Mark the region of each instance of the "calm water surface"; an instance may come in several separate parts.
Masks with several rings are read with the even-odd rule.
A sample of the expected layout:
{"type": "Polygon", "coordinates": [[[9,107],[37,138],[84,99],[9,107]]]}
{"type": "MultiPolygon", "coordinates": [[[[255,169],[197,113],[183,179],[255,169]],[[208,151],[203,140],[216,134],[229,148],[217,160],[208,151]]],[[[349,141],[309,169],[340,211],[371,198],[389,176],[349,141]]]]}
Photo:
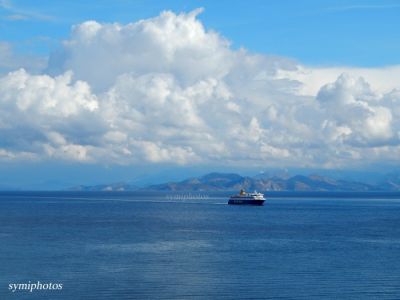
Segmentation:
{"type": "Polygon", "coordinates": [[[172,201],[159,194],[111,193],[3,193],[0,198],[0,299],[400,299],[400,201],[394,197],[374,195],[368,198],[343,196],[320,198],[298,197],[269,199],[265,207],[228,206],[224,197],[172,201]],[[55,282],[64,284],[62,291],[17,291],[13,293],[8,290],[8,283],[38,282],[55,282]]]}

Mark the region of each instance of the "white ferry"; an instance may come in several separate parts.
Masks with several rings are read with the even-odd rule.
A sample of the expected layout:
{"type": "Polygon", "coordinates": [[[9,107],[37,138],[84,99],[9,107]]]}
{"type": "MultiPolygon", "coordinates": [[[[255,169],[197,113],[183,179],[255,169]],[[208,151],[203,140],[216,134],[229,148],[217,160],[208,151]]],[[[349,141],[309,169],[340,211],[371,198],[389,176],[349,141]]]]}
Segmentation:
{"type": "Polygon", "coordinates": [[[228,204],[235,205],[263,205],[265,201],[264,195],[262,193],[258,193],[255,191],[252,193],[247,193],[242,189],[239,194],[231,196],[229,200],[228,204]]]}

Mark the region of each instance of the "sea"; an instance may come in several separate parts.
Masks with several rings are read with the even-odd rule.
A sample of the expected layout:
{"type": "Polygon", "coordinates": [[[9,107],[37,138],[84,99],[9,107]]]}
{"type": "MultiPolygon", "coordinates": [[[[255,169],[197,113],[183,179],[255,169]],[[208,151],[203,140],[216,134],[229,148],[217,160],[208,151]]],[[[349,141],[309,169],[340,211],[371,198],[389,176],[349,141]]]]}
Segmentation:
{"type": "Polygon", "coordinates": [[[132,192],[0,192],[0,299],[242,299],[400,299],[400,193],[266,193],[267,200],[264,206],[227,206],[228,194],[176,194],[132,192]],[[42,289],[32,289],[33,284],[42,285],[42,289]]]}

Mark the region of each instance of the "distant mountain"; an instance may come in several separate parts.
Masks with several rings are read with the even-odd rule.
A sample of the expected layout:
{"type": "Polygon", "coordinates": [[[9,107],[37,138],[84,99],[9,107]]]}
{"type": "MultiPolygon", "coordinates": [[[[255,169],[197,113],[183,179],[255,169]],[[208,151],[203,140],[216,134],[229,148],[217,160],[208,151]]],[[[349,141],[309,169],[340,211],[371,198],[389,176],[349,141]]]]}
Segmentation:
{"type": "Polygon", "coordinates": [[[384,190],[391,190],[400,191],[400,174],[393,173],[391,174],[387,174],[384,179],[380,184],[380,187],[384,190]]]}
{"type": "Polygon", "coordinates": [[[274,175],[270,177],[265,174],[261,175],[259,174],[253,177],[239,175],[232,173],[210,173],[203,176],[191,178],[177,182],[169,182],[161,184],[151,185],[144,188],[140,188],[134,185],[123,183],[104,184],[93,186],[77,186],[68,190],[77,191],[132,191],[136,190],[157,191],[193,192],[210,191],[236,191],[243,189],[250,191],[256,190],[261,191],[327,191],[331,192],[340,191],[347,192],[378,191],[400,191],[400,175],[395,175],[387,176],[384,181],[378,184],[369,184],[360,182],[343,180],[338,180],[323,176],[315,175],[311,175],[307,176],[303,175],[290,176],[286,174],[280,175],[274,175]]]}
{"type": "Polygon", "coordinates": [[[244,177],[237,174],[211,173],[201,177],[193,178],[178,182],[172,182],[161,184],[148,186],[146,190],[167,191],[231,191],[243,189],[248,190],[271,191],[366,191],[381,190],[375,186],[358,182],[347,181],[343,180],[336,180],[329,178],[316,175],[307,176],[299,175],[287,178],[284,176],[275,176],[270,178],[266,178],[258,175],[254,177],[244,177]]]}
{"type": "Polygon", "coordinates": [[[236,190],[246,186],[251,182],[251,178],[247,177],[243,177],[237,174],[227,173],[212,173],[196,178],[192,178],[179,182],[172,182],[161,184],[148,186],[145,190],[170,191],[213,191],[236,190]]]}

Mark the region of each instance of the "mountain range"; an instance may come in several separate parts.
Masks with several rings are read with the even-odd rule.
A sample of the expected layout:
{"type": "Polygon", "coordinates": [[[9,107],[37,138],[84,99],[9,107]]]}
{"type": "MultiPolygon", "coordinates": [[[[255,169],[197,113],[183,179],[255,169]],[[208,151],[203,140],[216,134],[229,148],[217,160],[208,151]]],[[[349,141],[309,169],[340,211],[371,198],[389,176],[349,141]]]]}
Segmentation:
{"type": "Polygon", "coordinates": [[[132,191],[136,190],[147,191],[170,191],[181,192],[185,191],[190,192],[213,191],[236,191],[243,189],[251,191],[255,190],[262,191],[341,191],[345,192],[380,191],[400,191],[400,175],[390,176],[378,184],[374,184],[330,178],[325,176],[314,175],[276,176],[257,175],[252,177],[248,176],[243,176],[232,173],[210,173],[203,176],[190,178],[179,182],[170,182],[142,187],[138,187],[130,184],[122,183],[107,184],[94,186],[81,186],[75,187],[69,190],[90,191],[132,191]]]}

